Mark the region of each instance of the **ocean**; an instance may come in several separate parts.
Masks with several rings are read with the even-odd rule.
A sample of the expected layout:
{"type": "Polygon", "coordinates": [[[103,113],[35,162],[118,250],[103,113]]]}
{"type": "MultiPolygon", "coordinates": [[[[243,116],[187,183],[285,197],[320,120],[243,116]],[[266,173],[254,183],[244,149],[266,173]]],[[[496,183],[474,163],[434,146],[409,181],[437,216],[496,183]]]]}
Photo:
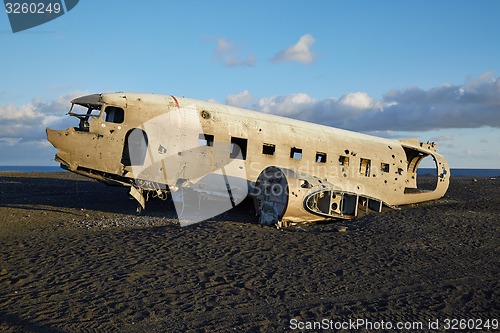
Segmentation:
{"type": "MultiPolygon", "coordinates": [[[[451,168],[451,177],[459,176],[480,177],[500,177],[500,169],[475,169],[455,168],[451,168]]],[[[436,170],[432,168],[418,168],[417,171],[417,175],[431,174],[435,174],[436,170]]]]}
{"type": "Polygon", "coordinates": [[[62,169],[58,166],[0,166],[0,171],[5,171],[26,172],[63,172],[66,171],[62,169]]]}
{"type": "MultiPolygon", "coordinates": [[[[452,168],[451,173],[452,177],[457,176],[484,177],[500,177],[500,169],[472,169],[456,168],[452,168]]],[[[32,172],[62,172],[66,171],[57,166],[0,166],[0,171],[32,172]]],[[[435,169],[429,168],[420,168],[416,171],[418,175],[435,174],[435,169]]]]}

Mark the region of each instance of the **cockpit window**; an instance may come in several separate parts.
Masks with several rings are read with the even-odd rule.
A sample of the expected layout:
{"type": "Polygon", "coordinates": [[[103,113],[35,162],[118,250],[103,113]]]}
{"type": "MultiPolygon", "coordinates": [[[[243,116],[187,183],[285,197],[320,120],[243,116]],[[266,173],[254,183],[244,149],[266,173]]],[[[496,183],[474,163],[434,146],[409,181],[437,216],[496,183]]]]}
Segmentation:
{"type": "Polygon", "coordinates": [[[105,120],[106,122],[119,123],[123,123],[124,119],[124,110],[121,108],[113,106],[107,106],[105,109],[105,120]]]}
{"type": "Polygon", "coordinates": [[[86,106],[88,105],[82,106],[84,105],[73,104],[69,112],[69,115],[80,117],[90,118],[91,117],[100,117],[101,107],[100,105],[92,105],[86,106]]]}
{"type": "Polygon", "coordinates": [[[101,105],[85,105],[73,104],[68,114],[71,116],[77,117],[80,121],[78,127],[75,127],[76,130],[81,131],[89,131],[89,122],[92,118],[100,116],[101,110],[101,105]]]}

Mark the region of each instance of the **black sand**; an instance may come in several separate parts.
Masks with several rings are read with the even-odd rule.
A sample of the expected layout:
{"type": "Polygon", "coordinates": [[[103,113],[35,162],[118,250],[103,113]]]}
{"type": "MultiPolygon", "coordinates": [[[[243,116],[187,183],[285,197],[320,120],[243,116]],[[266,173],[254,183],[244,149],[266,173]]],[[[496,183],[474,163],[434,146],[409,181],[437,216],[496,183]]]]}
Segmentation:
{"type": "Polygon", "coordinates": [[[150,202],[145,212],[138,216],[135,212],[136,204],[128,198],[127,189],[108,186],[67,173],[3,173],[0,177],[0,332],[67,332],[95,330],[101,331],[180,332],[262,332],[291,331],[290,321],[352,320],[363,319],[378,322],[418,321],[424,323],[424,332],[428,321],[452,319],[500,320],[499,293],[500,268],[499,261],[500,243],[499,236],[500,196],[498,179],[452,177],[449,191],[443,199],[368,216],[352,222],[332,222],[281,231],[255,224],[251,204],[246,203],[212,221],[182,228],[176,223],[173,205],[160,201],[150,202]],[[347,226],[347,232],[338,232],[339,226],[347,226]]]}

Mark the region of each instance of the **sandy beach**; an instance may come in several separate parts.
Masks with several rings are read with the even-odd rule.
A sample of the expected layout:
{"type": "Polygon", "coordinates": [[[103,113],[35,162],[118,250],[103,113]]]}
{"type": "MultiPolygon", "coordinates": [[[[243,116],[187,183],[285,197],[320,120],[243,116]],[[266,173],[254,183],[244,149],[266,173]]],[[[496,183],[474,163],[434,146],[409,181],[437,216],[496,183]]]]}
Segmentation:
{"type": "MultiPolygon", "coordinates": [[[[173,204],[160,200],[148,202],[147,209],[138,215],[135,201],[130,200],[126,188],[108,186],[67,172],[53,173],[23,173],[5,172],[0,174],[0,332],[67,332],[90,331],[165,332],[292,332],[295,324],[326,320],[337,322],[361,319],[376,322],[422,322],[425,332],[429,322],[439,320],[439,331],[444,331],[445,319],[476,319],[477,323],[500,318],[499,294],[500,286],[500,243],[499,234],[500,198],[499,179],[484,178],[452,177],[450,187],[445,197],[437,201],[401,207],[348,222],[336,221],[283,230],[257,225],[251,202],[245,202],[231,211],[209,221],[182,228],[177,223],[173,204]]],[[[350,328],[342,331],[362,332],[371,330],[350,328]]]]}

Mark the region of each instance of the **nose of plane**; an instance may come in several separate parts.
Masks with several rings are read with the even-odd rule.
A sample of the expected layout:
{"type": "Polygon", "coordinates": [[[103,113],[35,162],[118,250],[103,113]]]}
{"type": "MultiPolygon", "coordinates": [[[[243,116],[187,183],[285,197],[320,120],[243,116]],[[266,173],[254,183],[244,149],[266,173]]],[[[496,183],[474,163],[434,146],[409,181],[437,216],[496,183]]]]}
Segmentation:
{"type": "Polygon", "coordinates": [[[47,127],[46,129],[46,133],[47,139],[55,148],[59,148],[60,145],[57,143],[60,143],[60,140],[58,140],[62,135],[61,131],[55,130],[53,130],[47,127]]]}
{"type": "Polygon", "coordinates": [[[56,161],[66,165],[70,165],[65,161],[68,161],[68,149],[66,148],[71,148],[71,140],[68,140],[67,136],[69,136],[69,132],[66,130],[53,130],[49,128],[46,128],[46,133],[48,141],[57,149],[57,152],[55,158],[56,161]]]}

